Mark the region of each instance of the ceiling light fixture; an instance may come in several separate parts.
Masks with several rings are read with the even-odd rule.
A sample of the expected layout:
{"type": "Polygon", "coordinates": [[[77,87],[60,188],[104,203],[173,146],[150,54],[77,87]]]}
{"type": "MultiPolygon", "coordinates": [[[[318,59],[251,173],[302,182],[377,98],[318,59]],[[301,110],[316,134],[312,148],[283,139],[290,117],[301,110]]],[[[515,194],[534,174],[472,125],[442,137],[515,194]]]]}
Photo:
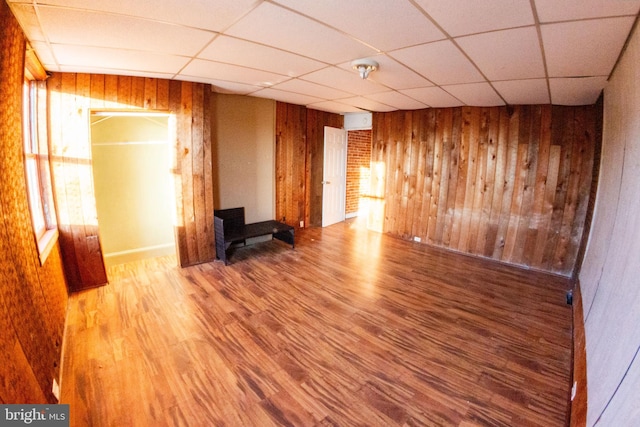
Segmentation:
{"type": "Polygon", "coordinates": [[[375,61],[370,59],[359,59],[352,61],[351,65],[352,65],[353,69],[358,70],[359,74],[362,79],[367,79],[371,71],[375,71],[379,68],[379,64],[375,61]]]}

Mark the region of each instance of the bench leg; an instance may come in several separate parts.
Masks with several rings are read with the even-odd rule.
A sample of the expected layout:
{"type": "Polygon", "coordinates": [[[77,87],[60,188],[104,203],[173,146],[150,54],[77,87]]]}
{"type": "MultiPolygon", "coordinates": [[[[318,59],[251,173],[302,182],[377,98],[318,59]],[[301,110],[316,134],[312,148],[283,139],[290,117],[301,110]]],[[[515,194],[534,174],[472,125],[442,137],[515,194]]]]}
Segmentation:
{"type": "Polygon", "coordinates": [[[290,230],[288,231],[284,231],[273,233],[273,237],[284,242],[292,245],[292,248],[295,248],[294,230],[290,230]]]}
{"type": "Polygon", "coordinates": [[[227,252],[229,247],[230,247],[231,243],[223,241],[221,242],[216,242],[216,259],[220,260],[224,262],[225,266],[229,265],[229,257],[227,252]]]}

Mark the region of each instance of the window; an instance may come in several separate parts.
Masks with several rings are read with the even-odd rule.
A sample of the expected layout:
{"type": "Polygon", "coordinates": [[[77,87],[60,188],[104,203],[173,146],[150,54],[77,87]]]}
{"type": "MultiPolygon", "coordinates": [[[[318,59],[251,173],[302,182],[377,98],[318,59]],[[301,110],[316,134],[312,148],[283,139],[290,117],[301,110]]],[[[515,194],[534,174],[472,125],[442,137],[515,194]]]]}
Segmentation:
{"type": "Polygon", "coordinates": [[[23,89],[23,127],[25,172],[29,204],[35,239],[37,243],[41,263],[43,263],[57,239],[58,233],[52,194],[51,179],[49,164],[46,113],[46,98],[47,94],[45,82],[25,79],[23,89]]]}

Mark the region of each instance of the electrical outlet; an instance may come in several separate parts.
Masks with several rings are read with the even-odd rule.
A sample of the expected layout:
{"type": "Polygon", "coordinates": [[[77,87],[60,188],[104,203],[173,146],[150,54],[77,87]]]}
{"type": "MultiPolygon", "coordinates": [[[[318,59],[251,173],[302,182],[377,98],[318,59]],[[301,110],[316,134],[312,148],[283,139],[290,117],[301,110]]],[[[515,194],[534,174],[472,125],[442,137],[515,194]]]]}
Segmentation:
{"type": "Polygon", "coordinates": [[[414,236],[413,240],[416,242],[421,242],[421,238],[418,236],[414,236]]]}
{"type": "Polygon", "coordinates": [[[304,221],[300,221],[300,228],[304,228],[304,221]]]}
{"type": "Polygon", "coordinates": [[[53,381],[52,392],[55,397],[59,402],[60,399],[60,388],[58,383],[56,379],[54,377],[53,381]]]}

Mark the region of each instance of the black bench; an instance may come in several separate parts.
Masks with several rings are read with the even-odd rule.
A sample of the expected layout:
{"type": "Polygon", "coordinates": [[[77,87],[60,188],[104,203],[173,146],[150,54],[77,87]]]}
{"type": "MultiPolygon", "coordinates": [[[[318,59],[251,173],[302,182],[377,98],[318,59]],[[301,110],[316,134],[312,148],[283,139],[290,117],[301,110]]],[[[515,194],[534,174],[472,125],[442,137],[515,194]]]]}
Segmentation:
{"type": "Polygon", "coordinates": [[[273,238],[277,239],[292,245],[294,248],[294,228],[286,224],[273,220],[245,224],[244,207],[227,209],[214,210],[214,225],[216,252],[216,258],[223,261],[228,266],[230,253],[228,252],[232,244],[238,243],[242,243],[246,245],[246,239],[250,238],[263,236],[271,234],[273,238]]]}

